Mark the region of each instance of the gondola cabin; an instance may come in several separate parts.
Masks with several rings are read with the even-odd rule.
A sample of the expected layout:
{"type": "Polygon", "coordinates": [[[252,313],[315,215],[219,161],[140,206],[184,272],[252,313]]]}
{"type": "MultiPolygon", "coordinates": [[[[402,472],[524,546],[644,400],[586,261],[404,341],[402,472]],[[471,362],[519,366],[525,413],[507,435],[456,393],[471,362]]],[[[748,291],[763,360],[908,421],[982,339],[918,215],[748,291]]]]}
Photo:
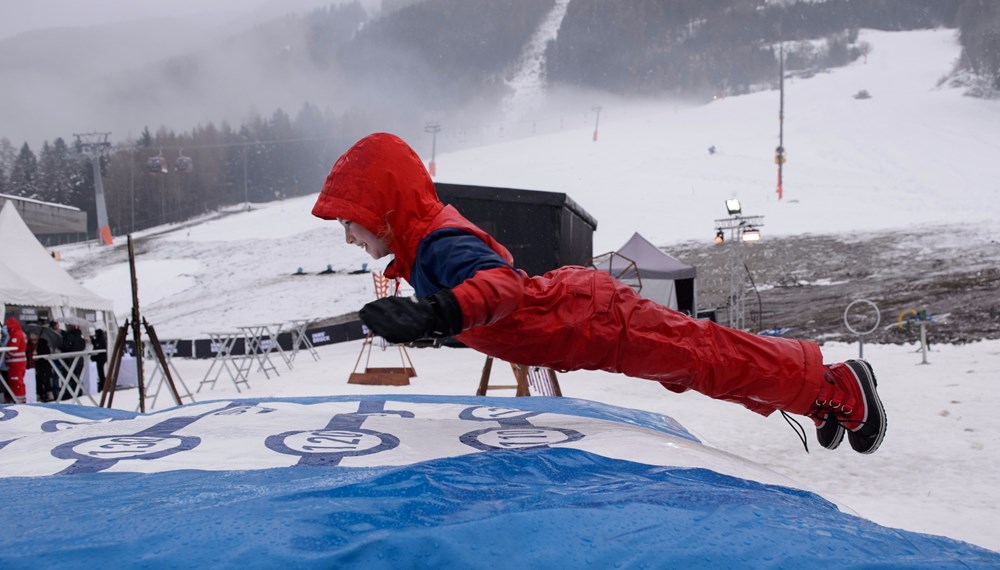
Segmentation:
{"type": "Polygon", "coordinates": [[[174,168],[176,172],[181,173],[186,173],[190,172],[193,168],[193,162],[191,158],[187,156],[179,155],[175,162],[174,168]]]}
{"type": "Polygon", "coordinates": [[[156,156],[148,158],[146,166],[147,172],[154,174],[166,174],[168,171],[166,160],[161,156],[156,156]]]}

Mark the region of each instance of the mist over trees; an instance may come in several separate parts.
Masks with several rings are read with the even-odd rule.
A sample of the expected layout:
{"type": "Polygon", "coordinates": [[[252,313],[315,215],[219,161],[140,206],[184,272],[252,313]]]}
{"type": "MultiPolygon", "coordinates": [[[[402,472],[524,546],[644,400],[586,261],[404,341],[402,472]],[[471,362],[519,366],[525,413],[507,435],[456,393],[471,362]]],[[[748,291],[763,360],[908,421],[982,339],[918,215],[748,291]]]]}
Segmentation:
{"type": "MultiPolygon", "coordinates": [[[[176,133],[163,126],[153,133],[147,128],[135,139],[116,143],[101,159],[102,180],[112,233],[118,235],[162,224],[179,222],[226,206],[246,202],[257,203],[317,192],[334,160],[363,133],[360,127],[350,126],[351,116],[329,118],[311,105],[304,105],[294,118],[279,109],[266,119],[257,115],[235,128],[226,123],[202,125],[187,133],[176,133]],[[148,161],[156,157],[165,158],[167,173],[149,171],[148,161]],[[177,160],[181,155],[191,159],[193,166],[188,172],[179,171],[177,160]]],[[[74,143],[68,144],[61,137],[52,143],[44,142],[38,156],[26,142],[12,159],[9,174],[0,181],[5,194],[73,206],[88,212],[88,233],[96,236],[96,212],[92,166],[74,143]]],[[[11,144],[5,139],[1,139],[0,149],[11,144]]]]}
{"type": "Polygon", "coordinates": [[[471,2],[467,0],[424,0],[420,2],[398,2],[389,6],[390,11],[362,26],[350,41],[335,45],[325,52],[317,54],[316,62],[323,65],[326,73],[344,78],[358,98],[353,100],[377,116],[376,123],[398,130],[422,126],[423,117],[466,107],[494,108],[504,95],[503,78],[516,64],[523,48],[542,20],[555,4],[555,0],[491,0],[487,2],[471,2]]]}
{"type": "MultiPolygon", "coordinates": [[[[293,82],[300,71],[323,80],[321,94],[291,115],[278,106],[246,110],[241,121],[209,120],[181,133],[167,125],[145,127],[138,136],[116,141],[101,162],[110,225],[116,235],[189,218],[242,202],[262,202],[317,192],[334,160],[357,139],[374,130],[392,130],[409,139],[419,134],[426,117],[440,111],[466,107],[494,109],[507,92],[504,80],[515,69],[522,49],[556,0],[388,0],[380,17],[370,20],[359,4],[343,4],[263,24],[223,41],[212,55],[196,53],[162,62],[144,75],[138,72],[118,98],[170,99],[217,73],[218,66],[242,54],[260,65],[255,71],[238,70],[215,81],[254,84],[263,76],[273,83],[293,82]],[[147,171],[147,160],[161,156],[169,167],[166,174],[147,171]],[[190,157],[195,167],[186,173],[173,168],[179,156],[190,157]]],[[[778,45],[785,47],[786,70],[808,72],[849,64],[868,48],[857,41],[859,27],[895,30],[958,26],[964,70],[1000,90],[1000,3],[993,0],[626,0],[571,0],[557,38],[547,46],[545,71],[551,84],[643,97],[674,96],[703,99],[773,87],[778,78],[778,45]]],[[[18,147],[0,134],[0,193],[71,205],[87,211],[91,235],[97,234],[92,170],[69,133],[33,149],[26,143],[18,147]]]]}

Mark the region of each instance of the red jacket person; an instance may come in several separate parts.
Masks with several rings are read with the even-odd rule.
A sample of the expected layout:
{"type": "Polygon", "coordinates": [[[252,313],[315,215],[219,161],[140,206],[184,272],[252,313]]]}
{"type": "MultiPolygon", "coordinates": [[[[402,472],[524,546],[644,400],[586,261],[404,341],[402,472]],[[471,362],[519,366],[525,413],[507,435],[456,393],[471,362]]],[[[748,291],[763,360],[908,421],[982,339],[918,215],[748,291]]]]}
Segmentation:
{"type": "MultiPolygon", "coordinates": [[[[10,388],[15,403],[26,403],[26,387],[24,383],[24,379],[27,363],[26,355],[27,341],[26,337],[16,317],[6,317],[5,325],[9,332],[10,336],[7,347],[14,349],[7,353],[4,360],[7,371],[7,383],[10,388]]],[[[0,394],[0,401],[2,401],[2,394],[0,394]]]]}
{"type": "Polygon", "coordinates": [[[875,452],[884,437],[886,422],[871,365],[860,360],[825,366],[818,346],[810,342],[754,335],[692,318],[637,295],[632,288],[599,271],[580,267],[563,267],[540,276],[529,276],[517,269],[508,250],[450,206],[442,205],[421,159],[404,141],[391,134],[375,133],[360,140],[336,161],[312,210],[313,215],[343,224],[347,241],[361,246],[375,259],[394,254],[385,275],[406,279],[414,288],[416,297],[390,297],[371,302],[360,311],[361,320],[374,332],[392,342],[453,336],[476,350],[516,364],[544,366],[559,370],[603,370],[656,381],[676,392],[692,389],[717,399],[735,402],[766,416],[778,410],[809,416],[816,423],[818,440],[825,448],[836,449],[846,432],[853,449],[862,453],[875,452]]]}

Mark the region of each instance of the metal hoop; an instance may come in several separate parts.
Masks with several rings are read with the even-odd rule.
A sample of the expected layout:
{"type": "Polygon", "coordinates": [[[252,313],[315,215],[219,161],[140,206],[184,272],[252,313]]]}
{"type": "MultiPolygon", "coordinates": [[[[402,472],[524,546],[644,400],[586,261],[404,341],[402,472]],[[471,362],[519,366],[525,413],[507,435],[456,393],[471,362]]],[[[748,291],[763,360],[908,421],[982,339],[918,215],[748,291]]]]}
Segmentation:
{"type": "Polygon", "coordinates": [[[871,301],[864,299],[859,299],[851,302],[845,309],[843,319],[846,327],[849,331],[858,336],[866,336],[876,331],[879,325],[881,316],[878,307],[871,301]],[[871,329],[864,331],[855,330],[850,324],[848,320],[848,315],[852,307],[860,303],[869,304],[875,311],[875,322],[871,329]]]}

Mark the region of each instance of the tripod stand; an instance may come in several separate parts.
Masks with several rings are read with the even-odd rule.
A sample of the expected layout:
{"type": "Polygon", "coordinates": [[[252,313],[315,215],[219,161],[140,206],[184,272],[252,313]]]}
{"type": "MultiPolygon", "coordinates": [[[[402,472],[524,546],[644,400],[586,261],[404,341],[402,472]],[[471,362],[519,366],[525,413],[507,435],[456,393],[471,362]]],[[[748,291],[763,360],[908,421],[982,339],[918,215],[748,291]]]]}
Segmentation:
{"type": "MultiPolygon", "coordinates": [[[[139,412],[145,413],[145,402],[146,398],[143,374],[143,353],[141,333],[139,327],[140,319],[137,278],[136,274],[133,236],[129,234],[127,239],[131,281],[132,300],[131,321],[136,358],[139,399],[139,412]]],[[[109,368],[107,378],[100,402],[100,407],[112,406],[125,348],[126,335],[129,323],[128,318],[119,329],[109,361],[109,368]]],[[[182,404],[180,396],[173,381],[169,367],[154,329],[143,317],[141,321],[151,342],[161,370],[178,406],[182,404]]]]}

